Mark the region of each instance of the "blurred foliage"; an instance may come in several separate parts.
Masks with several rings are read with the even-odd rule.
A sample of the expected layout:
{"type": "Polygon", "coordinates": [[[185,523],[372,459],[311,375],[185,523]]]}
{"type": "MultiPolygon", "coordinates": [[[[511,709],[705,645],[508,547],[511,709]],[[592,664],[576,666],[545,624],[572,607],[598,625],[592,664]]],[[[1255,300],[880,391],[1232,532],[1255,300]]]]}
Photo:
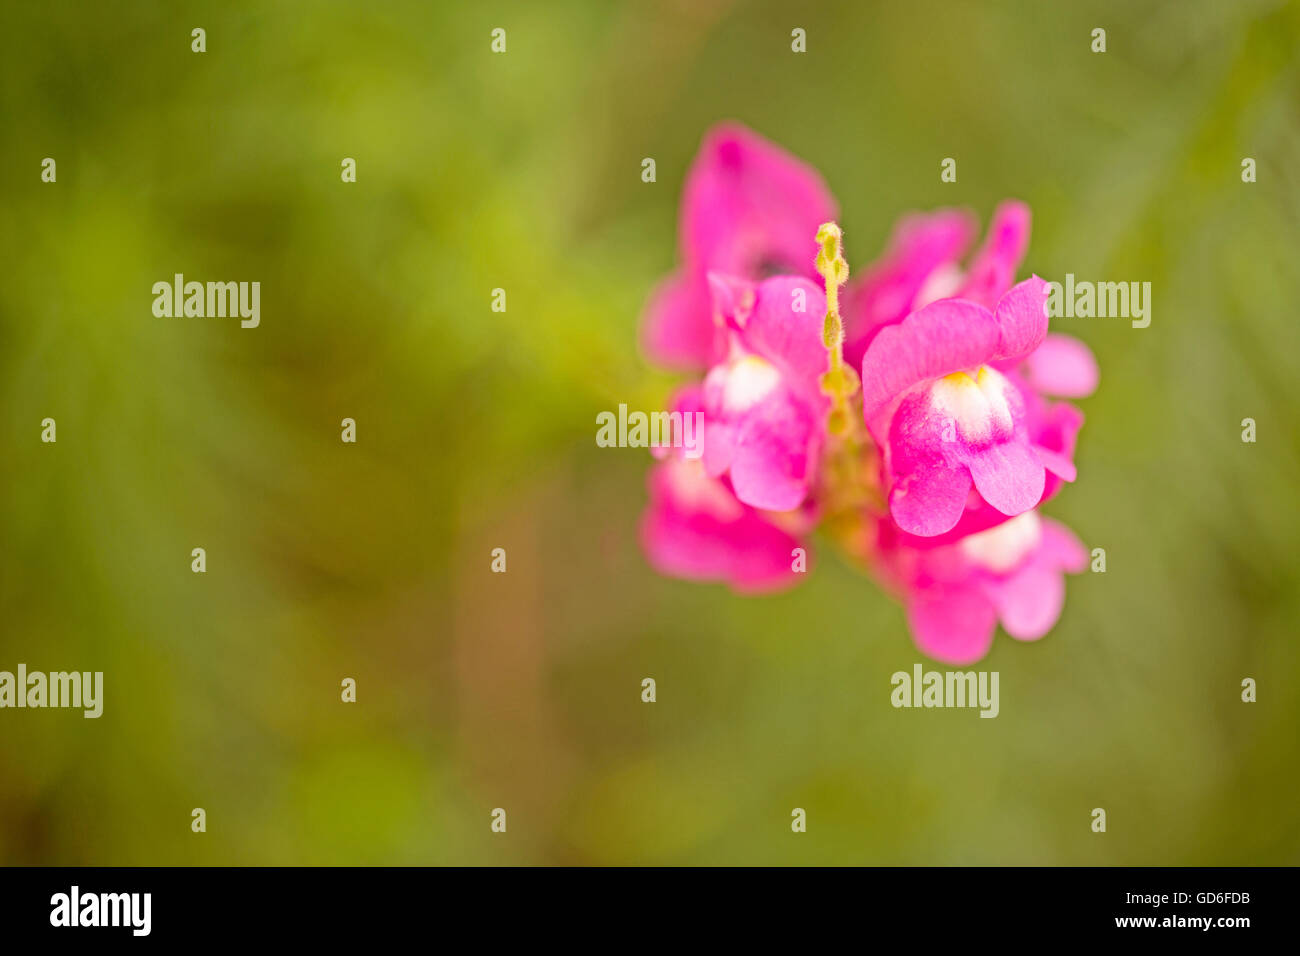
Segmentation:
{"type": "Polygon", "coordinates": [[[1270,0],[1050,4],[858,3],[270,3],[249,3],[6,4],[0,14],[2,199],[0,557],[0,668],[104,670],[105,715],[95,722],[68,711],[0,711],[0,863],[458,863],[1300,863],[1297,815],[1300,410],[1300,7],[1270,0]],[[820,167],[841,204],[851,265],[871,261],[904,211],[965,204],[985,219],[1002,197],[1024,198],[1036,214],[1026,272],[1153,282],[1152,326],[1102,319],[1061,320],[1096,350],[1104,375],[1079,446],[1080,479],[1048,507],[1108,556],[1108,572],[1072,578],[1062,623],[1034,646],[999,637],[983,668],[1001,671],[1001,717],[891,709],[889,675],[918,661],[898,607],[824,548],[801,589],[761,600],[655,576],[635,542],[647,456],[594,446],[597,411],[659,404],[673,382],[636,352],[638,311],[654,281],[674,266],[680,182],[705,129],[726,118],[741,120],[820,167]],[[262,324],[153,317],[151,284],[173,275],[262,282],[262,324]],[[808,809],[808,834],[789,833],[791,807],[808,809]],[[488,832],[495,806],[509,810],[508,836],[488,832]],[[487,573],[495,546],[508,549],[508,574],[487,573]],[[1239,702],[1242,677],[1259,680],[1259,703],[1239,702]],[[958,158],[958,183],[939,183],[943,156],[958,158]],[[639,702],[643,676],[658,679],[659,703],[639,702]],[[39,443],[43,417],[58,419],[58,444],[39,443]],[[358,679],[359,703],[339,703],[344,676],[358,679]],[[343,416],[357,419],[358,444],[338,441],[343,416]],[[1258,183],[1240,182],[1241,157],[1258,159],[1258,183]],[[190,573],[190,549],[207,548],[208,573],[190,573]],[[208,833],[190,833],[190,808],[207,809],[208,833]],[[342,157],[357,158],[358,183],[340,183],[342,157]],[[1108,29],[1108,53],[1089,52],[1093,27],[1108,29]],[[1095,806],[1110,814],[1106,836],[1088,830],[1095,806]],[[807,29],[808,53],[790,53],[792,27],[807,29]],[[509,31],[505,56],[488,50],[495,26],[509,31]],[[57,184],[39,182],[44,156],[58,160],[57,184]],[[1241,443],[1242,418],[1257,419],[1259,442],[1241,443]],[[658,183],[640,182],[644,156],[657,159],[658,183]],[[189,51],[194,26],[207,29],[207,53],[189,51]],[[495,287],[508,290],[507,313],[488,310],[495,287]]]}

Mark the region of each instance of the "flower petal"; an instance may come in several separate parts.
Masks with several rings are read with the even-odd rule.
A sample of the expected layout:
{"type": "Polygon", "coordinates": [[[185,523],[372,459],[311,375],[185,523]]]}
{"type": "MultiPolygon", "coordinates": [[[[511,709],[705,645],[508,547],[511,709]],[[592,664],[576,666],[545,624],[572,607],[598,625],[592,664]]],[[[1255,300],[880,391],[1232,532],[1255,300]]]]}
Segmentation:
{"type": "Polygon", "coordinates": [[[641,542],[650,564],[662,574],[694,580],[725,581],[739,592],[760,592],[776,590],[795,584],[800,575],[792,570],[792,550],[801,546],[799,540],[762,518],[757,512],[742,505],[723,482],[708,478],[698,463],[676,458],[655,466],[649,475],[650,504],[641,520],[641,542]]]}
{"type": "Polygon", "coordinates": [[[764,268],[814,277],[815,235],[820,224],[837,218],[837,208],[822,178],[813,168],[741,125],[726,123],[708,132],[685,183],[681,224],[681,243],[687,263],[759,279],[764,268]]]}
{"type": "Polygon", "coordinates": [[[1091,351],[1084,343],[1070,336],[1054,333],[1047,335],[1041,344],[1027,357],[1028,379],[1031,386],[1043,393],[1066,398],[1082,398],[1091,395],[1098,385],[1099,372],[1096,360],[1091,351]]]}
{"type": "Polygon", "coordinates": [[[1029,208],[1023,203],[1012,200],[1000,204],[995,212],[984,244],[972,261],[962,288],[955,293],[956,297],[972,300],[990,307],[1012,286],[1016,272],[1028,246],[1031,218],[1029,208]]]}
{"type": "Polygon", "coordinates": [[[1036,275],[1011,288],[998,302],[995,311],[996,320],[1000,333],[995,360],[1012,360],[1028,355],[1043,342],[1048,328],[1048,318],[1046,308],[1048,284],[1036,275]]]}
{"type": "Polygon", "coordinates": [[[983,498],[1000,511],[1010,516],[1018,515],[1036,506],[1042,498],[1045,484],[1045,468],[1029,446],[1018,441],[1009,441],[990,445],[972,454],[968,462],[971,478],[983,498]]]}
{"type": "Polygon", "coordinates": [[[996,608],[1003,627],[1013,637],[1020,640],[1036,640],[1044,636],[1056,623],[1063,607],[1065,596],[1064,578],[1061,572],[1031,560],[1011,575],[987,583],[986,588],[996,608]]]}
{"type": "Polygon", "coordinates": [[[811,411],[786,388],[780,387],[745,416],[739,425],[730,470],[730,478],[738,499],[752,507],[770,511],[788,511],[798,507],[807,496],[816,452],[815,427],[811,411]]]}
{"type": "Polygon", "coordinates": [[[759,284],[754,308],[740,336],[745,348],[766,359],[779,369],[785,382],[808,399],[820,398],[819,379],[828,366],[827,354],[822,338],[826,304],[824,292],[808,280],[794,277],[774,277],[759,284]]]}
{"type": "Polygon", "coordinates": [[[1049,519],[1043,519],[1043,538],[1040,548],[1041,560],[1049,565],[1070,573],[1081,573],[1088,565],[1090,554],[1084,545],[1070,529],[1059,522],[1049,519]]]}
{"type": "Polygon", "coordinates": [[[1052,474],[1067,482],[1074,482],[1077,478],[1077,469],[1074,463],[1067,456],[1040,445],[1034,445],[1033,450],[1046,470],[1052,474]]]}
{"type": "Polygon", "coordinates": [[[643,349],[652,360],[669,368],[692,369],[708,366],[716,357],[717,332],[709,310],[709,297],[707,285],[702,275],[675,275],[661,283],[651,295],[642,318],[641,333],[643,349]]]}
{"type": "MultiPolygon", "coordinates": [[[[680,387],[671,395],[666,407],[670,413],[675,412],[681,414],[685,430],[687,417],[703,412],[703,387],[697,383],[680,387]]],[[[669,445],[650,445],[650,452],[657,460],[676,456],[699,457],[703,441],[703,433],[696,431],[692,423],[689,430],[696,443],[695,448],[688,448],[684,443],[680,448],[669,445]]]]}
{"type": "Polygon", "coordinates": [[[882,329],[869,346],[863,360],[862,383],[865,417],[870,427],[876,417],[907,389],[918,383],[962,370],[976,368],[993,357],[999,348],[1000,334],[999,325],[989,311],[974,303],[945,299],[933,303],[910,315],[899,324],[882,329]]]}
{"type": "Polygon", "coordinates": [[[931,289],[935,275],[947,267],[955,268],[973,240],[977,226],[974,217],[965,210],[943,209],[930,213],[914,213],[904,217],[894,231],[882,257],[867,267],[860,279],[851,280],[842,293],[844,315],[846,324],[845,359],[856,368],[872,338],[882,328],[900,321],[916,308],[928,303],[918,301],[923,289],[931,289]]]}
{"type": "Polygon", "coordinates": [[[917,645],[924,653],[942,662],[955,665],[966,665],[979,660],[986,655],[992,644],[996,622],[995,608],[987,596],[974,586],[935,586],[913,593],[907,605],[908,624],[917,645]]]}
{"type": "Polygon", "coordinates": [[[963,515],[966,501],[972,485],[971,475],[965,467],[949,465],[939,460],[896,477],[889,495],[890,514],[902,530],[910,534],[925,537],[942,534],[952,529],[963,515]]]}

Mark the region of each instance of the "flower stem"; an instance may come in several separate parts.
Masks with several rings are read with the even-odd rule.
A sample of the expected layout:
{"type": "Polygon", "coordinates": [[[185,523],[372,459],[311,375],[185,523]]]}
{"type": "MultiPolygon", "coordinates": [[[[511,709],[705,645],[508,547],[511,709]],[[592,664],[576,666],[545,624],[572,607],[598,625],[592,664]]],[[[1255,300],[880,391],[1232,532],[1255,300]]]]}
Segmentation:
{"type": "Polygon", "coordinates": [[[832,400],[826,423],[830,434],[852,440],[856,436],[855,420],[850,401],[859,389],[858,375],[843,360],[844,326],[839,310],[839,287],[846,282],[849,274],[848,265],[842,254],[842,231],[833,221],[819,227],[816,238],[821,247],[815,261],[816,270],[825,280],[827,308],[823,330],[823,343],[828,353],[828,370],[821,378],[821,390],[832,400]]]}
{"type": "Polygon", "coordinates": [[[863,432],[859,409],[853,400],[860,390],[860,378],[845,362],[843,357],[844,323],[839,311],[839,289],[848,279],[848,266],[842,254],[842,231],[834,222],[821,225],[816,236],[820,248],[815,261],[816,270],[825,280],[827,308],[823,330],[823,342],[828,354],[828,369],[820,379],[821,390],[831,400],[827,418],[828,444],[821,474],[821,496],[825,526],[832,537],[858,562],[864,562],[872,547],[871,524],[866,518],[867,512],[879,504],[879,491],[874,476],[877,466],[874,446],[863,432]]]}

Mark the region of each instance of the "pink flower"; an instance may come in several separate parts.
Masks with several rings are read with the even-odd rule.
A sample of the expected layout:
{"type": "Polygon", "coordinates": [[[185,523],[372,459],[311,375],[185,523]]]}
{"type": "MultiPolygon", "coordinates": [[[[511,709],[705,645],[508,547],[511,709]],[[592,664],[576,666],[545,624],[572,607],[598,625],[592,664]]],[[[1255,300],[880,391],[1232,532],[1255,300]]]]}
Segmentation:
{"type": "Polygon", "coordinates": [[[826,307],[824,292],[804,278],[777,277],[754,283],[710,273],[716,311],[727,331],[729,347],[725,358],[710,369],[703,386],[704,433],[703,462],[710,477],[728,476],[738,500],[752,507],[772,511],[789,511],[803,503],[813,482],[824,438],[828,399],[820,392],[819,377],[827,368],[827,355],[821,336],[826,307]]]}
{"type": "Polygon", "coordinates": [[[963,515],[973,486],[983,499],[1005,515],[1014,516],[1035,507],[1042,498],[1046,481],[1045,464],[1063,469],[1059,456],[1045,457],[1031,439],[1024,395],[993,363],[1017,362],[1035,351],[1046,335],[1046,283],[1035,277],[1013,287],[997,303],[993,312],[973,302],[953,299],[938,300],[876,334],[864,358],[862,371],[864,420],[879,449],[890,513],[905,532],[928,537],[952,530],[963,515]]]}
{"type": "MultiPolygon", "coordinates": [[[[939,299],[957,298],[975,302],[991,309],[1012,286],[1029,241],[1031,214],[1026,204],[1008,200],[996,208],[985,243],[964,270],[960,264],[978,229],[974,216],[963,210],[949,209],[905,216],[893,233],[885,255],[867,269],[863,277],[845,288],[847,332],[845,346],[845,360],[858,366],[871,340],[884,328],[939,299]]],[[[1066,398],[1083,398],[1095,391],[1098,378],[1096,362],[1086,345],[1067,335],[1051,334],[1027,360],[1026,382],[1040,392],[1066,398]]]]}
{"type": "Polygon", "coordinates": [[[918,647],[936,660],[961,666],[979,660],[989,651],[997,622],[1014,638],[1025,641],[1040,639],[1056,624],[1064,604],[1064,573],[1079,573],[1087,566],[1087,551],[1064,525],[1040,517],[1037,511],[1028,511],[993,528],[941,548],[917,550],[900,543],[888,521],[881,524],[880,549],[876,559],[878,572],[901,594],[910,630],[918,647]]]}
{"type": "Polygon", "coordinates": [[[653,359],[671,367],[705,368],[726,357],[726,342],[714,323],[707,274],[712,271],[754,280],[777,273],[817,278],[812,264],[816,249],[814,237],[820,224],[836,217],[836,206],[817,171],[738,124],[724,124],[710,130],[685,181],[680,222],[681,269],[656,289],[643,316],[642,338],[645,349],[653,359]]]}
{"type": "Polygon", "coordinates": [[[674,410],[702,417],[702,457],[692,459],[676,448],[656,448],[641,536],[650,562],[664,574],[725,582],[738,591],[767,591],[789,586],[806,566],[802,542],[818,526],[902,598],[914,640],[924,653],[947,663],[966,665],[988,653],[998,621],[1016,639],[1037,640],[1055,624],[1064,603],[1064,574],[1082,571],[1088,555],[1069,529],[1041,517],[1037,507],[1078,476],[1073,454],[1084,416],[1064,399],[1085,397],[1098,386],[1097,362],[1083,343],[1047,331],[1047,284],[1037,277],[1014,283],[1029,240],[1030,213],[1015,200],[998,206],[983,244],[971,255],[978,223],[958,209],[908,217],[897,227],[884,256],[850,285],[833,202],[815,171],[745,129],[732,125],[712,130],[688,175],[682,203],[680,271],[655,291],[643,321],[647,351],[664,363],[707,369],[704,379],[677,392],[674,410]],[[859,402],[866,433],[848,413],[859,402]],[[835,347],[835,334],[847,328],[842,354],[835,347]]]}
{"type": "MultiPolygon", "coordinates": [[[[1025,429],[1035,453],[1045,466],[1045,482],[1039,505],[1050,500],[1066,482],[1073,482],[1077,476],[1074,454],[1078,434],[1084,422],[1084,416],[1073,406],[1067,403],[1050,403],[1033,390],[1015,369],[1016,363],[998,363],[1009,367],[1003,374],[1019,392],[1023,404],[1025,429]]],[[[899,529],[900,538],[913,548],[932,548],[947,545],[968,535],[984,531],[1009,519],[1006,514],[990,504],[973,488],[966,500],[964,511],[954,527],[945,532],[930,536],[913,535],[899,529]]]]}
{"type": "Polygon", "coordinates": [[[686,579],[727,582],[736,591],[751,593],[778,590],[793,585],[800,574],[794,570],[795,549],[802,547],[798,535],[804,531],[799,516],[767,516],[739,501],[724,481],[709,477],[700,461],[674,456],[656,465],[649,475],[650,504],[641,521],[642,546],[651,564],[661,573],[686,579]]]}

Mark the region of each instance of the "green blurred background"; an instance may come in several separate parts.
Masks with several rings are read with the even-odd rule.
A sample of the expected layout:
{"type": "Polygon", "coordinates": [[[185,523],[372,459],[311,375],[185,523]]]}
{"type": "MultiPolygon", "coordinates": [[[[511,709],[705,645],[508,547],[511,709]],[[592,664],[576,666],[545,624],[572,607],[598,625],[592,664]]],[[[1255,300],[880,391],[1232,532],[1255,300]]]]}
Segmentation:
{"type": "Polygon", "coordinates": [[[1300,508],[1300,8],[1275,2],[943,3],[408,3],[6,4],[0,14],[2,207],[0,669],[104,670],[106,711],[98,721],[70,711],[0,710],[0,862],[25,864],[644,863],[1242,864],[1299,862],[1300,508]],[[1024,198],[1036,216],[1025,274],[1153,282],[1153,321],[1060,320],[1096,350],[1103,373],[1079,446],[1080,479],[1047,508],[1108,555],[1108,572],[1072,578],[1061,624],[1037,645],[999,638],[982,668],[1001,672],[1001,716],[891,708],[889,675],[918,661],[899,607],[825,548],[800,589],[764,599],[657,577],[635,540],[648,456],[594,445],[597,411],[658,406],[675,381],[637,354],[637,318],[652,283],[674,266],[681,180],[706,128],[736,118],[818,166],[840,202],[852,266],[874,259],[902,212],[966,204],[985,221],[1000,198],[1024,198]],[[151,285],[178,272],[197,280],[260,280],[262,323],[153,317],[151,285]],[[491,548],[507,548],[508,573],[489,573],[491,548]],[[958,158],[958,183],[939,182],[944,156],[958,158]],[[340,443],[341,418],[358,421],[358,444],[340,443]],[[492,808],[508,810],[508,833],[489,832],[492,808]],[[207,574],[190,572],[191,548],[207,548],[207,574]],[[58,444],[39,442],[44,417],[58,420],[58,444]],[[1242,157],[1258,160],[1258,183],[1240,182],[1242,157]],[[1108,833],[1090,832],[1092,807],[1108,810],[1108,833]],[[358,703],[340,703],[342,678],[358,680],[358,703]],[[507,54],[489,52],[492,28],[507,29],[507,54]],[[808,833],[790,833],[794,806],[808,810],[808,833]],[[658,703],[639,701],[644,676],[658,680],[658,703]],[[1090,52],[1092,28],[1108,30],[1108,53],[1090,52]],[[358,182],[340,182],[341,158],[357,159],[358,182]],[[807,30],[808,53],[790,53],[792,28],[807,30]],[[1239,701],[1245,676],[1258,680],[1258,703],[1239,701]],[[207,29],[207,53],[191,53],[191,28],[207,29]],[[57,184],[39,181],[45,156],[58,160],[57,184]],[[207,833],[190,832],[191,808],[206,808],[207,833]],[[1241,442],[1242,418],[1257,419],[1258,443],[1241,442]],[[658,182],[640,181],[645,156],[657,159],[658,182]],[[507,289],[507,313],[488,308],[495,287],[507,289]]]}

